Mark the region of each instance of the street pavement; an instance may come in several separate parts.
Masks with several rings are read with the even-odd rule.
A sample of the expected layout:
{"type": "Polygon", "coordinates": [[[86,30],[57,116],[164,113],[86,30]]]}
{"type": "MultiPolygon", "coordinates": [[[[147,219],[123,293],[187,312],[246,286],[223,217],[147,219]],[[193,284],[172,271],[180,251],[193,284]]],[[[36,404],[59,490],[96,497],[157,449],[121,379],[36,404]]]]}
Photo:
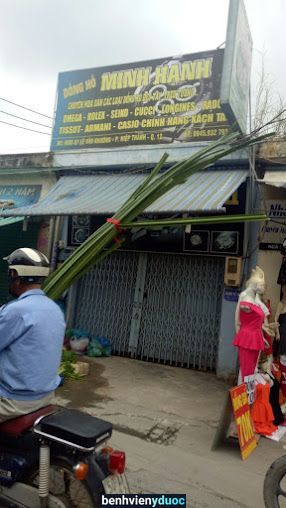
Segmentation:
{"type": "Polygon", "coordinates": [[[70,407],[78,408],[98,417],[111,421],[114,427],[111,443],[114,447],[124,450],[127,455],[127,477],[132,493],[186,493],[188,506],[200,508],[264,508],[262,492],[264,475],[271,462],[284,453],[283,446],[286,442],[286,436],[278,443],[265,438],[260,439],[257,447],[247,460],[242,461],[237,443],[212,451],[213,442],[229,387],[224,381],[218,380],[214,374],[206,373],[114,356],[108,358],[82,359],[90,363],[90,372],[88,376],[79,381],[67,381],[57,392],[57,402],[70,407]]]}

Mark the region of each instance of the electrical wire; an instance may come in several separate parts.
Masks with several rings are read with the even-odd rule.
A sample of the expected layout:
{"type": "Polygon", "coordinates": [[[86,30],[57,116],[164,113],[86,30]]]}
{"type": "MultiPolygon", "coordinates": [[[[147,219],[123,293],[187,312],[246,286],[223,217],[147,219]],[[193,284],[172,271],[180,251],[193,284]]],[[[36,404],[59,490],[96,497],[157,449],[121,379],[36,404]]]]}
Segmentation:
{"type": "Polygon", "coordinates": [[[11,113],[6,112],[2,110],[0,110],[0,113],[7,114],[5,115],[11,116],[15,118],[23,120],[27,122],[35,124],[52,129],[52,127],[44,124],[42,124],[38,122],[27,119],[23,117],[18,116],[11,113]]]}
{"type": "Polygon", "coordinates": [[[4,98],[0,97],[0,101],[1,100],[21,108],[32,112],[39,115],[53,120],[53,117],[51,117],[47,115],[34,110],[21,105],[8,100],[4,98]]]}
{"type": "Polygon", "coordinates": [[[0,120],[0,124],[1,123],[15,127],[26,130],[38,133],[40,134],[44,134],[50,136],[50,133],[39,131],[32,129],[31,129],[17,125],[7,122],[0,120]]]}

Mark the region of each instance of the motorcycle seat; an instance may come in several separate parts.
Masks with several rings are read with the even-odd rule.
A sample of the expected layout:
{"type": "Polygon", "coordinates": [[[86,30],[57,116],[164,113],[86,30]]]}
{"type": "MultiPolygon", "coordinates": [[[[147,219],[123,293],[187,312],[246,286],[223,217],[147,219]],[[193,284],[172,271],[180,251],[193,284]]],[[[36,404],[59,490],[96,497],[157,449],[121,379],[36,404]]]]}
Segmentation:
{"type": "Polygon", "coordinates": [[[26,431],[33,426],[37,419],[41,417],[58,411],[59,407],[55,405],[49,405],[35,411],[22,416],[17,417],[6,421],[0,424],[0,433],[5,433],[15,437],[22,435],[26,431]]]}
{"type": "Polygon", "coordinates": [[[87,449],[94,448],[111,437],[112,431],[112,424],[108,422],[85,413],[78,410],[61,408],[60,410],[43,418],[35,428],[35,432],[39,433],[56,441],[58,440],[67,444],[83,447],[87,449]]]}

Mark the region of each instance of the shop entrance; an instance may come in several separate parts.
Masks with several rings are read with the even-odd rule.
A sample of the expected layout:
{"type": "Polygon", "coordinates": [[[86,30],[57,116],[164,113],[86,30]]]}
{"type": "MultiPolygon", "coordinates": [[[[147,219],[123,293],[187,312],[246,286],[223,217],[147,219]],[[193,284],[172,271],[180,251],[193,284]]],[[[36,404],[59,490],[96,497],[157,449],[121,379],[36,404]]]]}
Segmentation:
{"type": "Polygon", "coordinates": [[[84,328],[94,335],[103,335],[111,338],[114,354],[131,356],[135,358],[202,370],[214,370],[216,366],[223,285],[224,258],[122,252],[113,255],[87,274],[77,285],[75,309],[74,327],[84,328]]]}

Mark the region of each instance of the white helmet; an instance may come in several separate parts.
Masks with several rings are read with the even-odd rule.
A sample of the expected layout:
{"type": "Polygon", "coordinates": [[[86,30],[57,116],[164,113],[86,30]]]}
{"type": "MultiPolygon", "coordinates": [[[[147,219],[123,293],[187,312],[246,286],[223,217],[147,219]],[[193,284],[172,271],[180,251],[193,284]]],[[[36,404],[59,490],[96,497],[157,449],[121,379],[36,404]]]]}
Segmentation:
{"type": "Polygon", "coordinates": [[[38,282],[39,280],[48,276],[50,271],[48,258],[44,254],[39,251],[35,249],[29,248],[20,248],[13,251],[8,257],[2,258],[8,262],[9,270],[15,270],[19,276],[29,282],[38,282]]]}

